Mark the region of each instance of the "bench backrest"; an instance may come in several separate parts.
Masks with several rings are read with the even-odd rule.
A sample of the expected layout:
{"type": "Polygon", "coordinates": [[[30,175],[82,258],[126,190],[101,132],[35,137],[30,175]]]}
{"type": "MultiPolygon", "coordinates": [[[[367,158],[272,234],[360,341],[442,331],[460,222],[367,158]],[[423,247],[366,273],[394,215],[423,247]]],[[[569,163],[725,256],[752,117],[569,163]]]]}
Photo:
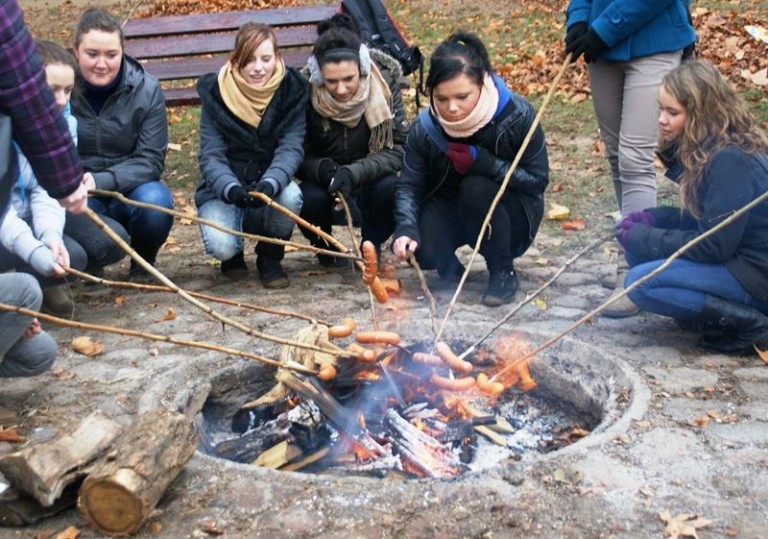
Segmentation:
{"type": "Polygon", "coordinates": [[[167,106],[199,104],[199,97],[194,87],[197,78],[206,73],[217,72],[226,61],[228,53],[233,49],[236,32],[245,22],[258,21],[274,27],[281,53],[287,65],[300,68],[305,64],[316,37],[316,24],[338,12],[338,6],[315,6],[200,14],[166,16],[130,20],[125,27],[125,52],[142,62],[147,71],[162,81],[180,81],[165,89],[167,106]]]}

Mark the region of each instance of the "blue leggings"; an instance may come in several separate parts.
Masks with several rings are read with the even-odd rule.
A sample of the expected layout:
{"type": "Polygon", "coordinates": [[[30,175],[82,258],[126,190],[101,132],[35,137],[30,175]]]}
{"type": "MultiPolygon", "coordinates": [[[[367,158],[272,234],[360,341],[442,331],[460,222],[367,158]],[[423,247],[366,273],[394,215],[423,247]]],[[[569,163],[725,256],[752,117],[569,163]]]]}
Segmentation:
{"type": "MultiPolygon", "coordinates": [[[[706,295],[714,295],[736,303],[747,305],[768,314],[768,304],[757,299],[749,294],[724,265],[704,264],[678,258],[659,274],[631,291],[628,295],[632,302],[645,311],[680,319],[696,318],[702,314],[706,295]]],[[[627,260],[631,268],[625,280],[625,287],[629,287],[634,282],[647,275],[667,261],[665,259],[639,263],[630,254],[626,253],[627,260]]]]}

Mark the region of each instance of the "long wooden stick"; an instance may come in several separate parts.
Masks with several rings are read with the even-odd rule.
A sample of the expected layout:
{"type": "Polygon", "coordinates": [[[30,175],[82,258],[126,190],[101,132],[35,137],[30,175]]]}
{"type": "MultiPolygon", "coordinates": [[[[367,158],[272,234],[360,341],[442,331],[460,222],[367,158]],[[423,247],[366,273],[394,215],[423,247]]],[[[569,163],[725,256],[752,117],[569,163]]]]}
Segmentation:
{"type": "MultiPolygon", "coordinates": [[[[316,322],[328,326],[332,324],[321,319],[295,312],[269,308],[250,303],[242,302],[219,296],[191,291],[187,291],[191,296],[205,300],[280,316],[292,317],[310,322],[316,322]]],[[[68,267],[62,268],[68,273],[85,280],[113,288],[141,290],[153,292],[173,292],[172,288],[162,285],[157,285],[138,283],[123,281],[116,281],[94,276],[90,274],[68,267]]]]}
{"type": "Polygon", "coordinates": [[[472,352],[498,329],[503,325],[523,307],[529,303],[555,282],[560,275],[574,263],[585,254],[591,251],[600,245],[614,238],[612,234],[597,239],[585,246],[563,264],[550,279],[533,292],[527,295],[525,299],[519,303],[484,335],[458,356],[463,360],[472,352]]]}
{"type": "Polygon", "coordinates": [[[88,192],[93,196],[114,198],[125,204],[140,208],[153,210],[183,219],[187,219],[241,238],[290,247],[295,249],[309,251],[318,254],[325,254],[353,259],[360,259],[360,257],[346,249],[342,252],[332,251],[311,245],[238,231],[224,226],[216,222],[193,215],[189,215],[169,208],[145,202],[134,201],[117,192],[98,189],[93,189],[88,192]]]}
{"type": "Polygon", "coordinates": [[[553,344],[586,322],[602,312],[608,307],[626,296],[631,291],[654,277],[670,266],[672,262],[698,243],[722,229],[759,204],[768,199],[768,190],[761,195],[710,229],[694,238],[670,255],[664,263],[654,270],[631,284],[619,293],[612,297],[596,308],[532,351],[513,362],[492,377],[490,381],[496,381],[500,376],[513,369],[519,364],[528,360],[553,344]]]}
{"type": "Polygon", "coordinates": [[[415,255],[411,252],[408,252],[409,263],[416,273],[419,280],[422,291],[424,293],[428,300],[432,331],[436,340],[437,334],[437,308],[436,301],[429,288],[424,273],[416,259],[415,255]]]}
{"type": "Polygon", "coordinates": [[[0,303],[0,311],[14,312],[58,325],[92,331],[96,331],[146,339],[154,341],[163,342],[184,346],[204,349],[242,357],[285,369],[291,369],[307,374],[318,374],[296,363],[284,364],[276,360],[270,359],[260,355],[204,342],[183,340],[172,337],[103,325],[92,324],[74,321],[49,315],[26,308],[0,303]]]}
{"type": "Polygon", "coordinates": [[[349,357],[355,357],[352,353],[344,351],[340,352],[303,343],[299,344],[289,340],[264,334],[214,310],[209,306],[192,296],[187,292],[179,287],[167,277],[141,257],[92,210],[87,207],[85,213],[99,228],[125,251],[133,260],[154,277],[186,301],[220,322],[235,328],[249,335],[275,343],[300,347],[337,356],[341,355],[349,357]]]}
{"type": "Polygon", "coordinates": [[[566,57],[559,71],[552,82],[543,102],[536,115],[514,159],[510,165],[500,186],[490,206],[479,233],[474,248],[462,277],[451,300],[435,339],[439,340],[458,299],[460,293],[471,269],[473,263],[477,255],[493,214],[509,183],[511,178],[531,140],[543,114],[560,80],[571,62],[571,52],[566,57]]]}

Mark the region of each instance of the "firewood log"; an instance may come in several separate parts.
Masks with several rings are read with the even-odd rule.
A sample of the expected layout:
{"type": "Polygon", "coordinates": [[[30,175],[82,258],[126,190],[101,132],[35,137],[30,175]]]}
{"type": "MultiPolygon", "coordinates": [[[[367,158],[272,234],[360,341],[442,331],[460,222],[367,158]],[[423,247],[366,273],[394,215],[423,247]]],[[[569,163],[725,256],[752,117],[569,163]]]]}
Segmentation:
{"type": "Polygon", "coordinates": [[[194,453],[197,442],[197,435],[192,421],[183,415],[161,407],[143,415],[125,436],[119,439],[109,457],[93,469],[82,485],[78,497],[78,508],[85,522],[101,533],[124,536],[136,532],[150,515],[162,495],[194,453]]]}
{"type": "Polygon", "coordinates": [[[120,425],[104,416],[101,412],[94,412],[75,426],[65,425],[60,435],[49,441],[30,445],[17,452],[0,457],[0,470],[15,489],[32,497],[45,507],[52,506],[67,485],[82,478],[88,473],[88,469],[98,458],[102,456],[123,430],[120,425]]]}

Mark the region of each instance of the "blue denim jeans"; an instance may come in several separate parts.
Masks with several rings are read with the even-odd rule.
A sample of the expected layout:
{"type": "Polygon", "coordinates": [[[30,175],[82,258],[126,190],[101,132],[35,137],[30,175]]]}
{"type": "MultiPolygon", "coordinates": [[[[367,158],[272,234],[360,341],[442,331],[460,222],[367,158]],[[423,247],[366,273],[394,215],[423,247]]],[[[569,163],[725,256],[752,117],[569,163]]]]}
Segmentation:
{"type": "MultiPolygon", "coordinates": [[[[131,239],[131,244],[143,257],[154,260],[154,256],[167,238],[173,223],[173,217],[157,211],[140,208],[122,203],[116,199],[92,197],[89,200],[89,207],[99,214],[111,217],[125,228],[131,239]]],[[[129,199],[137,202],[148,203],[170,209],[173,207],[173,199],[169,189],[162,183],[158,181],[149,181],[123,194],[129,199]]]]}
{"type": "MultiPolygon", "coordinates": [[[[747,305],[768,314],[768,305],[750,295],[724,265],[704,264],[678,258],[671,265],[656,276],[635,288],[628,295],[632,302],[645,311],[680,319],[696,318],[701,315],[704,306],[706,295],[714,295],[736,303],[747,305]]],[[[637,263],[629,253],[625,255],[631,268],[623,284],[627,287],[665,263],[666,259],[637,263]]]]}
{"type": "MultiPolygon", "coordinates": [[[[198,208],[199,217],[209,220],[236,231],[260,235],[273,238],[287,240],[291,238],[295,222],[275,209],[264,206],[255,209],[251,208],[240,208],[219,199],[211,199],[198,208]]],[[[237,254],[243,251],[243,238],[221,231],[202,224],[200,228],[206,252],[210,255],[220,260],[228,260],[237,254]]],[[[278,203],[298,215],[302,206],[302,192],[295,183],[291,182],[273,199],[278,203]]]]}

